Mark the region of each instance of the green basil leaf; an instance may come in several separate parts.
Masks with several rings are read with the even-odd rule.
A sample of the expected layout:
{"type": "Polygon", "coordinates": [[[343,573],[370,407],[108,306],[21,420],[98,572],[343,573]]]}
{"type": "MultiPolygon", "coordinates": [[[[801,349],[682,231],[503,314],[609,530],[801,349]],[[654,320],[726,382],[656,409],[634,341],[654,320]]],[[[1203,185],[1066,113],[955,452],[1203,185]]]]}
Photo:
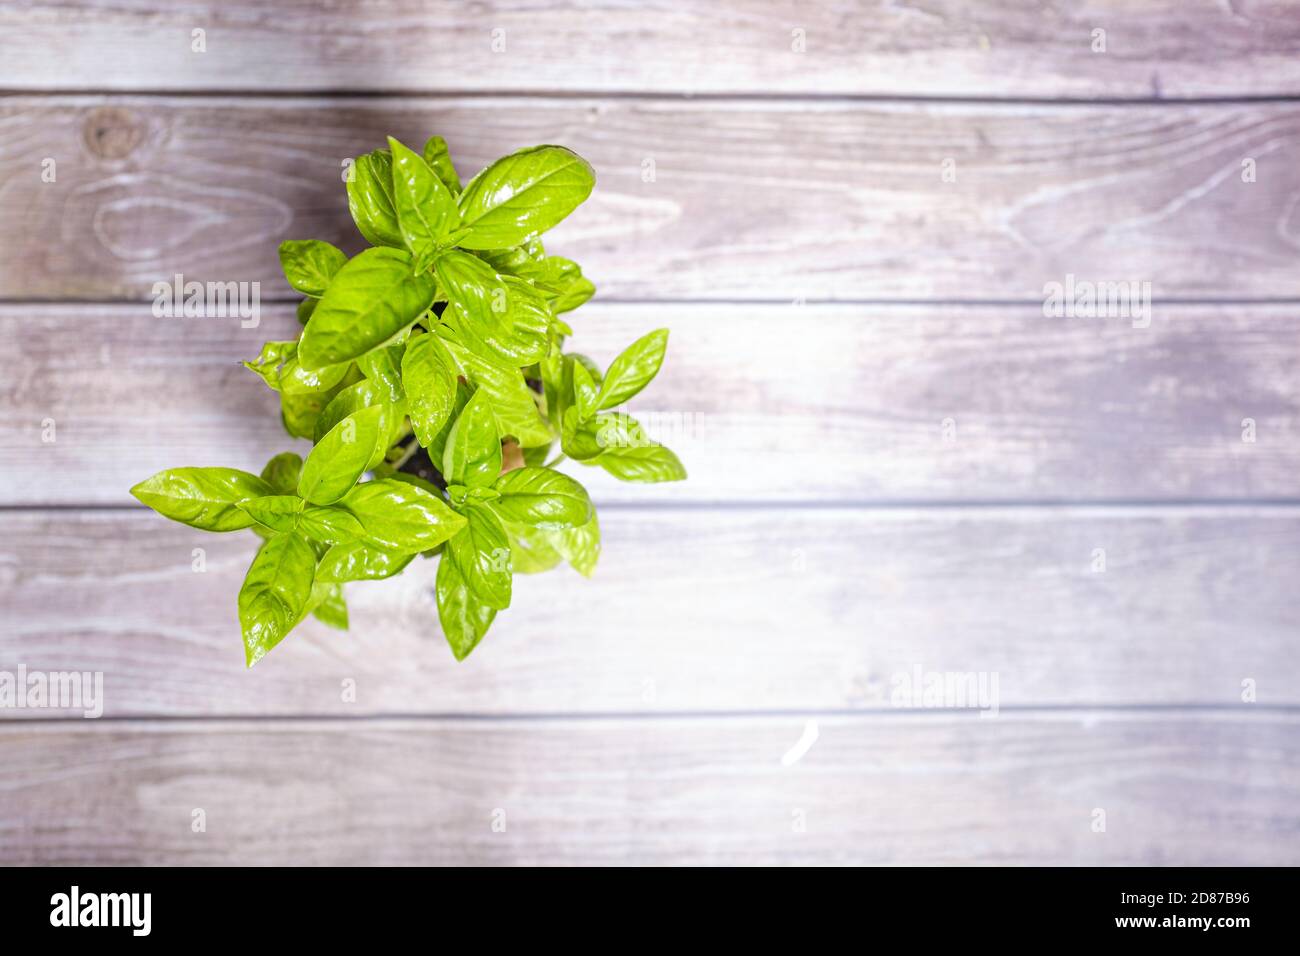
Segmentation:
{"type": "Polygon", "coordinates": [[[574,152],[559,146],[543,145],[519,151],[496,161],[473,178],[458,198],[462,224],[471,230],[459,243],[465,249],[506,249],[526,242],[560,222],[589,196],[594,186],[595,176],[591,166],[574,152]]]}
{"type": "Polygon", "coordinates": [[[534,257],[529,251],[527,246],[521,245],[507,249],[491,250],[475,250],[473,254],[486,263],[498,274],[510,275],[530,281],[546,291],[551,291],[547,283],[551,275],[541,259],[534,257]]]}
{"type": "Polygon", "coordinates": [[[461,192],[461,184],[451,159],[446,141],[440,136],[433,136],[426,143],[423,149],[423,158],[453,196],[461,192]]]}
{"type": "Polygon", "coordinates": [[[436,578],[436,600],[441,627],[454,655],[458,661],[465,659],[484,637],[496,614],[496,610],[488,606],[471,591],[449,554],[445,553],[440,560],[436,578]]]}
{"type": "Polygon", "coordinates": [[[268,386],[278,391],[280,390],[280,375],[282,367],[289,358],[296,356],[297,341],[269,341],[264,343],[258,357],[251,361],[246,361],[239,363],[259,375],[268,386]]]}
{"type": "Polygon", "coordinates": [[[687,472],[675,453],[662,445],[610,450],[596,459],[596,463],[610,474],[623,481],[650,483],[684,480],[687,476],[687,472]]]}
{"type": "Polygon", "coordinates": [[[269,386],[278,391],[291,394],[317,393],[330,390],[341,382],[349,370],[349,364],[345,362],[313,370],[304,369],[297,357],[298,342],[266,342],[257,360],[241,363],[246,367],[258,373],[269,386]]]}
{"type": "Polygon", "coordinates": [[[312,600],[313,604],[312,615],[328,626],[347,631],[349,625],[348,613],[341,584],[318,583],[314,584],[312,600]]]}
{"type": "Polygon", "coordinates": [[[603,381],[603,374],[597,364],[591,358],[581,353],[573,352],[568,354],[567,358],[572,358],[575,364],[581,364],[594,384],[599,387],[603,381]]]}
{"type": "Polygon", "coordinates": [[[343,582],[357,580],[378,580],[391,577],[404,569],[414,558],[417,552],[402,554],[392,553],[368,546],[358,541],[338,543],[329,548],[321,559],[316,572],[317,580],[325,582],[343,582]]]}
{"type": "Polygon", "coordinates": [[[512,564],[508,536],[499,519],[483,505],[470,505],[464,512],[469,524],[447,542],[447,553],[455,563],[463,579],[482,602],[498,610],[507,608],[511,602],[512,580],[512,564]]]}
{"type": "Polygon", "coordinates": [[[373,405],[349,415],[332,428],[312,450],[304,462],[297,490],[298,494],[314,504],[327,505],[339,500],[353,487],[368,467],[376,449],[388,436],[382,429],[383,408],[373,405]]]}
{"type": "Polygon", "coordinates": [[[347,182],[348,205],[352,216],[360,232],[372,245],[399,247],[403,245],[393,193],[392,159],[387,150],[377,150],[356,159],[347,182]]]}
{"type": "Polygon", "coordinates": [[[514,573],[530,574],[541,573],[555,567],[563,560],[562,556],[552,543],[552,537],[559,533],[507,522],[502,522],[508,535],[514,573]]]}
{"type": "Polygon", "coordinates": [[[494,328],[504,335],[508,335],[513,326],[507,292],[502,277],[480,258],[460,250],[452,249],[442,253],[434,262],[434,270],[443,291],[447,297],[453,316],[444,315],[444,321],[456,320],[457,324],[482,332],[494,328]]]}
{"type": "Polygon", "coordinates": [[[600,442],[597,433],[599,418],[583,422],[576,407],[570,407],[565,410],[563,417],[561,435],[562,450],[566,456],[577,461],[587,461],[597,458],[606,450],[600,442]]]}
{"type": "Polygon", "coordinates": [[[622,413],[598,416],[596,440],[604,450],[594,462],[620,480],[651,483],[686,479],[686,470],[675,454],[665,447],[653,442],[635,420],[622,413]]]}
{"type": "Polygon", "coordinates": [[[406,347],[401,366],[401,376],[406,393],[412,429],[421,445],[427,448],[432,444],[454,410],[457,390],[457,375],[451,359],[436,335],[428,334],[413,337],[406,347]]]}
{"type": "Polygon", "coordinates": [[[270,495],[258,498],[248,499],[240,503],[239,507],[254,518],[259,524],[275,532],[287,533],[296,530],[299,516],[303,508],[304,501],[294,493],[286,495],[270,495]]]}
{"type": "Polygon", "coordinates": [[[451,414],[431,443],[425,445],[426,451],[431,462],[435,468],[440,469],[443,462],[447,440],[455,423],[465,406],[473,395],[475,391],[465,381],[457,380],[454,409],[451,414]]]}
{"type": "Polygon", "coordinates": [[[400,232],[407,247],[418,259],[430,255],[437,246],[451,231],[459,226],[459,217],[455,199],[439,177],[424,159],[394,138],[389,137],[392,165],[394,198],[400,232]]]}
{"type": "Polygon", "coordinates": [[[261,474],[261,478],[267,483],[275,495],[295,495],[302,464],[301,456],[293,452],[284,452],[273,457],[268,461],[261,474]]]}
{"type": "Polygon", "coordinates": [[[500,496],[488,506],[505,521],[548,530],[557,530],[585,525],[591,518],[593,512],[589,495],[582,485],[569,476],[548,468],[525,467],[501,474],[493,486],[500,496]]]}
{"type": "Polygon", "coordinates": [[[491,485],[501,471],[502,457],[500,437],[487,393],[477,390],[455,422],[447,439],[442,461],[442,475],[448,483],[463,484],[470,487],[491,485]]]}
{"type": "Polygon", "coordinates": [[[658,373],[664,357],[669,331],[665,329],[659,329],[640,338],[621,353],[610,366],[606,373],[600,389],[599,404],[600,409],[608,409],[623,403],[639,393],[658,373]]]}
{"type": "Polygon", "coordinates": [[[332,278],[347,261],[347,255],[330,243],[318,240],[289,240],[281,243],[279,247],[279,259],[287,281],[296,290],[306,295],[319,298],[323,295],[332,278]]]}
{"type": "Polygon", "coordinates": [[[429,550],[441,544],[466,526],[466,519],[452,511],[441,499],[417,486],[392,479],[384,479],[365,482],[352,489],[338,504],[359,519],[364,531],[363,543],[380,550],[403,553],[429,550]]]}
{"type": "Polygon", "coordinates": [[[406,345],[383,346],[361,356],[355,361],[366,378],[372,380],[383,389],[387,400],[396,403],[403,401],[405,397],[401,373],[401,365],[406,345]]]}
{"type": "Polygon", "coordinates": [[[453,359],[459,372],[477,389],[486,392],[490,400],[501,437],[513,436],[524,448],[549,443],[553,437],[549,426],[538,408],[538,396],[527,384],[520,369],[511,365],[501,365],[498,360],[488,360],[455,340],[444,340],[444,346],[453,359]]]}
{"type": "Polygon", "coordinates": [[[164,470],[137,484],[129,492],[143,503],[167,518],[204,530],[219,532],[235,531],[251,526],[255,520],[237,506],[239,502],[272,494],[272,488],[258,476],[239,470],[220,467],[190,468],[164,470]]]}
{"type": "Polygon", "coordinates": [[[598,388],[584,364],[575,361],[571,370],[574,392],[574,406],[580,421],[586,421],[592,418],[597,410],[598,388]]]}
{"type": "Polygon", "coordinates": [[[478,258],[456,250],[451,250],[439,256],[435,263],[435,272],[449,300],[441,320],[456,330],[467,346],[485,357],[517,368],[541,360],[546,354],[548,333],[552,318],[544,297],[535,289],[517,277],[500,275],[478,258]]]}
{"type": "Polygon", "coordinates": [[[548,284],[552,291],[548,298],[552,312],[556,315],[576,309],[587,301],[595,294],[596,288],[592,282],[584,276],[576,263],[561,257],[549,257],[544,261],[552,275],[548,284]]]}
{"type": "Polygon", "coordinates": [[[296,310],[296,315],[300,325],[305,326],[314,312],[318,299],[309,297],[299,301],[296,310]]]}
{"type": "Polygon", "coordinates": [[[336,389],[319,392],[309,392],[300,394],[281,392],[280,399],[282,421],[287,432],[292,436],[312,440],[315,434],[315,430],[323,409],[327,407],[337,391],[336,389]]]}
{"type": "Polygon", "coordinates": [[[601,540],[597,517],[593,511],[591,519],[588,523],[579,527],[550,533],[550,541],[555,548],[572,567],[585,577],[592,577],[601,551],[601,540]]]}
{"type": "Polygon", "coordinates": [[[413,273],[410,255],[403,250],[371,247],[352,259],[337,273],[304,330],[298,349],[298,358],[305,368],[312,369],[355,359],[400,335],[428,310],[434,299],[435,283],[431,275],[413,273]]]}
{"type": "Polygon", "coordinates": [[[522,453],[525,465],[533,467],[540,467],[544,465],[549,458],[553,441],[548,441],[546,444],[523,448],[522,453]]]}
{"type": "Polygon", "coordinates": [[[312,436],[318,443],[327,432],[348,416],[364,408],[381,407],[380,439],[367,466],[374,469],[383,461],[387,450],[396,441],[402,432],[405,413],[404,404],[396,404],[387,400],[388,388],[374,380],[364,379],[338,392],[321,413],[316,421],[312,436]]]}
{"type": "Polygon", "coordinates": [[[333,506],[306,507],[298,519],[298,530],[314,541],[329,545],[342,544],[360,541],[364,536],[364,530],[357,518],[341,508],[333,506]]]}
{"type": "Polygon", "coordinates": [[[238,608],[245,648],[247,666],[251,667],[283,639],[304,615],[311,595],[317,558],[308,542],[298,534],[281,534],[270,539],[260,549],[252,562],[238,596],[238,608]]]}

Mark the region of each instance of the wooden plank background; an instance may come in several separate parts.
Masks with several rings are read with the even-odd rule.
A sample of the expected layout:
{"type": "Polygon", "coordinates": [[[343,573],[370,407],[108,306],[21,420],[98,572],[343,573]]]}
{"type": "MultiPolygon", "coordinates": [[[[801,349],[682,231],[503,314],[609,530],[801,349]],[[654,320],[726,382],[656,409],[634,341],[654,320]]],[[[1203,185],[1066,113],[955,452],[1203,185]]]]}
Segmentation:
{"type": "Polygon", "coordinates": [[[0,710],[0,863],[1299,863],[1300,545],[1300,3],[1150,0],[1041,6],[1028,0],[906,3],[446,3],[223,3],[171,7],[127,1],[0,6],[0,670],[102,672],[104,717],[45,710],[0,710]],[[625,486],[579,468],[599,502],[606,549],[594,580],[565,571],[518,580],[515,602],[471,660],[456,666],[439,635],[425,563],[395,581],[349,586],[350,634],[309,624],[250,673],[243,669],[233,600],[254,542],[193,532],[135,507],[125,489],[165,465],[222,464],[252,469],[293,443],[278,430],[272,393],[236,363],[297,326],[273,250],[283,238],[323,237],[357,250],[339,179],[343,162],[391,133],[415,143],[444,134],[463,174],[520,145],[561,141],[592,159],[599,188],[548,244],[580,260],[601,291],[575,318],[575,347],[604,362],[644,330],[673,329],[665,372],[631,408],[682,454],[692,478],[679,486],[625,486]],[[261,282],[261,321],[154,318],[150,289],[180,272],[186,279],[261,282]],[[1151,283],[1151,321],[1044,318],[1043,287],[1070,277],[1151,283]],[[899,698],[907,677],[949,673],[997,681],[996,712],[899,698]],[[812,721],[820,737],[793,767],[781,758],[812,721]]]}
{"type": "Polygon", "coordinates": [[[552,242],[580,261],[607,299],[773,301],[916,299],[1042,301],[1045,283],[1078,279],[1148,281],[1159,298],[1248,299],[1299,296],[1300,211],[1291,199],[1300,189],[1300,171],[1291,160],[1300,145],[1300,110],[1294,102],[1093,105],[824,101],[749,99],[414,97],[395,98],[14,96],[0,100],[0,220],[24,225],[0,234],[0,296],[23,299],[147,299],[154,284],[181,272],[188,280],[263,281],[268,298],[289,295],[274,250],[284,237],[327,239],[352,251],[361,248],[341,183],[343,163],[391,134],[416,144],[438,129],[466,174],[519,147],[558,138],[592,160],[599,188],[578,214],[554,230],[552,242]],[[41,180],[52,159],[56,181],[41,180]]]}

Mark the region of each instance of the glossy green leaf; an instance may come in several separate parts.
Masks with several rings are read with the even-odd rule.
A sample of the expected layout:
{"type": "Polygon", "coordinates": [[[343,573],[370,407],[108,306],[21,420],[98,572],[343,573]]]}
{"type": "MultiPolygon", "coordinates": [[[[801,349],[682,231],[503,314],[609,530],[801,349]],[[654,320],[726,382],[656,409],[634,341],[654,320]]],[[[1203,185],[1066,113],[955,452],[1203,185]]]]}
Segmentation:
{"type": "Polygon", "coordinates": [[[318,298],[323,295],[332,278],[347,261],[347,255],[330,243],[318,240],[290,240],[281,243],[278,250],[281,266],[287,280],[294,289],[306,295],[318,298]]]}
{"type": "Polygon", "coordinates": [[[538,407],[538,396],[528,386],[520,369],[511,365],[503,365],[494,360],[487,359],[454,340],[444,340],[444,346],[453,359],[460,374],[464,375],[475,388],[488,394],[501,437],[513,436],[524,447],[549,443],[553,436],[538,407]]]}
{"type": "Polygon", "coordinates": [[[361,356],[355,361],[364,376],[382,388],[384,396],[387,400],[395,403],[403,401],[405,397],[401,372],[401,366],[406,345],[383,346],[361,356]]]}
{"type": "Polygon", "coordinates": [[[417,486],[392,479],[382,479],[359,484],[338,503],[359,520],[364,530],[364,543],[374,548],[395,553],[403,553],[429,550],[442,543],[465,527],[466,519],[452,511],[442,499],[417,486]]]}
{"type": "Polygon", "coordinates": [[[431,275],[414,273],[410,255],[403,250],[371,247],[352,259],[337,273],[304,330],[297,356],[304,367],[312,369],[355,359],[400,335],[428,310],[434,299],[435,283],[431,275]]]}
{"type": "Polygon", "coordinates": [[[457,381],[454,407],[451,414],[431,443],[425,445],[429,459],[435,468],[441,469],[443,462],[447,440],[457,419],[472,396],[475,390],[464,381],[457,381]]]}
{"type": "Polygon", "coordinates": [[[506,249],[524,243],[560,222],[589,196],[594,186],[595,176],[591,166],[577,154],[563,147],[544,145],[521,150],[496,161],[473,178],[458,198],[462,224],[471,230],[459,243],[465,249],[506,249]]]}
{"type": "Polygon", "coordinates": [[[440,560],[436,578],[435,594],[440,625],[457,661],[465,659],[484,637],[497,612],[481,600],[469,587],[449,554],[445,553],[440,560]]]}
{"type": "Polygon", "coordinates": [[[364,530],[358,519],[349,512],[337,506],[313,506],[304,509],[298,519],[298,530],[312,540],[328,545],[357,542],[364,538],[364,530]]]}
{"type": "Polygon", "coordinates": [[[284,452],[274,456],[267,462],[260,476],[270,487],[273,493],[279,495],[288,495],[295,494],[302,465],[302,457],[295,452],[284,452]]]}
{"type": "Polygon", "coordinates": [[[245,648],[247,665],[251,667],[284,638],[303,616],[311,596],[316,562],[315,554],[306,540],[297,534],[280,534],[267,541],[254,558],[238,595],[238,608],[245,648]]]}
{"type": "Polygon", "coordinates": [[[620,480],[649,483],[681,480],[686,478],[686,470],[675,454],[665,447],[654,442],[647,436],[638,422],[622,413],[598,416],[596,439],[604,450],[594,462],[620,480]]]}
{"type": "Polygon", "coordinates": [[[429,256],[442,240],[459,225],[459,216],[455,199],[441,179],[422,157],[394,138],[389,137],[393,178],[393,194],[400,232],[407,248],[419,259],[429,256]]]}
{"type": "Polygon", "coordinates": [[[515,573],[532,574],[545,572],[555,567],[564,559],[552,542],[551,538],[559,533],[502,521],[508,535],[512,561],[512,568],[515,573]]]}
{"type": "Polygon", "coordinates": [[[461,576],[478,598],[488,606],[500,610],[509,606],[512,592],[512,564],[508,536],[500,521],[492,511],[482,505],[471,504],[465,511],[468,525],[448,541],[447,553],[456,564],[461,576]]]}
{"type": "Polygon", "coordinates": [[[271,388],[289,394],[317,393],[331,389],[340,382],[348,372],[349,366],[346,362],[310,370],[303,367],[297,357],[298,343],[290,341],[265,342],[257,359],[242,364],[262,377],[271,388]]]}
{"type": "Polygon", "coordinates": [[[500,275],[478,258],[457,250],[451,250],[440,255],[435,264],[435,271],[450,303],[441,318],[458,332],[465,345],[485,357],[517,368],[538,361],[547,353],[547,334],[552,318],[544,297],[535,289],[516,277],[500,275]]]}
{"type": "Polygon", "coordinates": [[[492,485],[501,470],[502,460],[500,438],[487,393],[480,390],[475,393],[457,419],[448,436],[442,459],[442,475],[448,483],[462,484],[471,487],[492,485]]]}
{"type": "Polygon", "coordinates": [[[548,299],[552,312],[556,315],[574,310],[589,300],[595,294],[596,286],[584,276],[575,262],[559,257],[549,257],[546,262],[553,273],[551,288],[555,290],[549,294],[548,299]]]}
{"type": "Polygon", "coordinates": [[[348,207],[360,232],[372,245],[401,247],[403,243],[393,192],[392,160],[387,150],[377,150],[359,157],[354,163],[347,181],[348,207]]]}
{"type": "Polygon", "coordinates": [[[587,491],[574,479],[557,471],[546,468],[525,467],[507,472],[499,476],[493,486],[500,496],[488,505],[505,521],[548,530],[557,530],[585,525],[591,518],[593,511],[587,491]]]}
{"type": "Polygon", "coordinates": [[[551,449],[554,442],[547,442],[547,444],[522,448],[522,454],[524,459],[525,465],[535,467],[543,466],[551,457],[551,449]]]}
{"type": "Polygon", "coordinates": [[[292,436],[311,440],[322,412],[329,404],[338,390],[337,385],[334,389],[323,392],[313,392],[298,394],[281,392],[280,401],[282,421],[287,432],[292,436]]]}
{"type": "Polygon", "coordinates": [[[647,483],[653,483],[683,480],[688,476],[686,470],[677,455],[663,445],[613,450],[599,457],[595,462],[611,475],[623,481],[647,483]]]}
{"type": "Polygon", "coordinates": [[[437,436],[453,412],[456,400],[457,375],[451,358],[436,335],[427,334],[413,337],[407,346],[402,360],[401,375],[405,389],[412,428],[421,445],[427,447],[433,444],[437,436]]]}
{"type": "Polygon", "coordinates": [[[300,324],[305,326],[309,320],[315,309],[318,299],[309,297],[299,301],[296,310],[296,316],[300,324]]]}
{"type": "Polygon", "coordinates": [[[262,526],[275,532],[287,533],[296,530],[299,516],[303,508],[304,501],[295,494],[287,494],[248,499],[240,503],[239,507],[254,518],[262,526]]]}
{"type": "Polygon", "coordinates": [[[383,430],[383,409],[373,405],[349,415],[332,428],[311,451],[303,465],[297,491],[300,496],[315,504],[326,505],[339,500],[352,488],[367,468],[376,448],[387,437],[383,430]]]}
{"type": "Polygon", "coordinates": [[[424,159],[453,196],[461,192],[461,184],[457,173],[451,160],[447,143],[441,136],[433,136],[425,143],[422,154],[424,159]]]}
{"type": "Polygon", "coordinates": [[[444,321],[456,320],[457,324],[482,332],[495,328],[505,335],[509,333],[513,324],[504,278],[478,257],[453,248],[442,253],[434,262],[435,273],[453,311],[451,316],[444,315],[444,321]]]}
{"type": "Polygon", "coordinates": [[[569,407],[564,411],[561,434],[562,448],[566,456],[577,461],[586,461],[594,459],[604,453],[605,447],[600,441],[598,436],[599,418],[583,422],[576,407],[569,407]]]}
{"type": "Polygon", "coordinates": [[[326,625],[345,631],[349,628],[348,614],[342,586],[338,584],[333,584],[317,582],[314,586],[312,600],[312,615],[326,625]]]}
{"type": "Polygon", "coordinates": [[[590,521],[579,527],[550,533],[550,540],[553,546],[573,568],[586,577],[592,577],[601,551],[601,539],[597,515],[593,512],[590,521]]]}
{"type": "Polygon", "coordinates": [[[401,432],[405,413],[404,404],[395,404],[387,400],[388,389],[382,384],[370,379],[364,379],[338,392],[317,418],[312,436],[318,443],[327,432],[348,416],[364,408],[377,407],[381,409],[381,437],[368,464],[367,468],[375,468],[383,461],[386,451],[397,439],[401,432]]]}
{"type": "Polygon", "coordinates": [[[586,421],[593,417],[596,411],[599,391],[588,370],[583,364],[575,361],[571,370],[574,395],[574,406],[580,421],[586,421]]]}
{"type": "Polygon", "coordinates": [[[357,541],[336,544],[329,548],[320,560],[316,573],[318,581],[329,582],[342,582],[358,580],[378,580],[390,577],[400,572],[413,560],[417,553],[413,551],[402,554],[380,550],[357,541]]]}
{"type": "Polygon", "coordinates": [[[599,408],[606,409],[614,407],[630,399],[642,390],[657,374],[663,361],[669,333],[667,329],[659,329],[640,338],[621,353],[611,364],[604,377],[599,394],[599,408]]]}
{"type": "Polygon", "coordinates": [[[272,488],[260,477],[235,469],[219,467],[193,468],[166,469],[132,487],[129,492],[144,504],[166,517],[202,530],[221,532],[235,531],[251,526],[255,520],[238,506],[239,502],[272,494],[272,488]]]}

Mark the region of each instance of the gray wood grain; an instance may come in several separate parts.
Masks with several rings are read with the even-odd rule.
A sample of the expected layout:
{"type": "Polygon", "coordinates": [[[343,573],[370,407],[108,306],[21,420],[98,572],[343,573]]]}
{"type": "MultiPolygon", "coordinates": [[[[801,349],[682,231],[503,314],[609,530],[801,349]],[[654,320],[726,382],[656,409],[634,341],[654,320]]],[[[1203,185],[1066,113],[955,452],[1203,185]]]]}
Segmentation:
{"type": "Polygon", "coordinates": [[[85,723],[0,728],[7,769],[0,787],[0,864],[607,864],[760,863],[1294,865],[1300,861],[1300,736],[1294,716],[1060,713],[998,717],[822,718],[817,741],[800,762],[783,767],[782,756],[802,734],[803,719],[505,722],[422,721],[92,725],[85,723]]]}
{"type": "Polygon", "coordinates": [[[9,3],[0,8],[0,87],[21,89],[242,90],[533,90],[954,95],[959,96],[1205,96],[1279,94],[1300,92],[1300,15],[1292,1],[1135,0],[1044,5],[1027,0],[952,0],[810,4],[784,0],[677,0],[665,6],[630,2],[430,2],[403,0],[382,4],[280,0],[271,8],[251,0],[167,6],[144,0],[84,1],[54,4],[9,3]],[[192,51],[193,29],[205,29],[206,51],[192,51]],[[1105,29],[1105,53],[1093,50],[1096,29],[1105,29]],[[797,30],[802,31],[803,52],[796,52],[797,30]]]}
{"type": "MultiPolygon", "coordinates": [[[[1,669],[102,671],[107,715],[531,714],[911,707],[906,688],[934,672],[984,674],[986,698],[966,702],[983,709],[1048,705],[1207,704],[1242,707],[1243,688],[1253,686],[1258,704],[1300,705],[1300,657],[1295,653],[1300,561],[1300,508],[1221,507],[1178,509],[675,510],[611,508],[601,514],[605,553],[591,581],[567,569],[516,577],[513,604],[467,663],[455,664],[439,631],[431,595],[435,562],[418,561],[396,579],[347,586],[353,630],[344,634],[309,620],[251,672],[244,669],[234,598],[256,545],[251,534],[206,535],[145,512],[11,512],[0,516],[0,576],[6,607],[0,625],[1,669]],[[196,549],[206,570],[195,574],[196,549]]],[[[0,718],[48,717],[49,710],[12,710],[0,718]]]]}
{"type": "Polygon", "coordinates": [[[19,96],[0,102],[0,298],[150,299],[153,285],[178,273],[193,281],[260,281],[266,298],[287,294],[274,251],[282,239],[316,237],[358,248],[341,181],[341,163],[393,135],[417,144],[434,131],[445,136],[466,174],[507,151],[540,142],[563,141],[591,159],[600,177],[594,198],[553,233],[551,248],[579,259],[607,297],[628,299],[851,300],[875,299],[1042,300],[1046,284],[1068,279],[1148,281],[1155,297],[1300,297],[1294,196],[1300,188],[1300,107],[1293,103],[1085,106],[893,103],[415,97],[373,100],[19,96]],[[57,181],[42,182],[46,159],[56,160],[57,181]],[[1254,181],[1242,180],[1246,161],[1254,161],[1254,181]],[[948,159],[956,180],[944,180],[948,159]]]}
{"type": "MultiPolygon", "coordinates": [[[[575,315],[572,345],[606,364],[627,344],[656,326],[672,329],[668,359],[657,381],[628,407],[689,466],[688,482],[646,486],[616,482],[597,468],[567,466],[603,502],[682,503],[746,501],[994,501],[1294,498],[1300,466],[1300,314],[1294,306],[1171,306],[1157,308],[1150,329],[1135,329],[1122,320],[1048,319],[1032,307],[607,305],[596,302],[575,315]],[[1254,442],[1242,441],[1245,419],[1255,422],[1254,442]]],[[[148,306],[0,306],[0,366],[11,372],[0,387],[0,501],[27,505],[130,504],[129,486],[166,466],[223,465],[257,471],[272,454],[296,446],[279,425],[276,396],[236,361],[256,355],[263,340],[296,336],[299,326],[286,305],[266,309],[258,328],[244,329],[237,318],[157,319],[148,306]]]]}

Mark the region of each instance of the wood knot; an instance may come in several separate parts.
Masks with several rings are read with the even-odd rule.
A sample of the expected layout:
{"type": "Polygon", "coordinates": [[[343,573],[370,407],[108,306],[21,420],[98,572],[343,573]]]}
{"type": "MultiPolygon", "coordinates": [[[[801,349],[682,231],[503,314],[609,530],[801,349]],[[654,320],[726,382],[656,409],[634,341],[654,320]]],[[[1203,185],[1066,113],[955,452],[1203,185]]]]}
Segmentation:
{"type": "Polygon", "coordinates": [[[94,110],[86,119],[83,131],[83,137],[87,147],[93,155],[103,159],[116,160],[123,159],[137,148],[145,136],[144,126],[134,114],[127,110],[115,107],[102,107],[94,110]]]}

